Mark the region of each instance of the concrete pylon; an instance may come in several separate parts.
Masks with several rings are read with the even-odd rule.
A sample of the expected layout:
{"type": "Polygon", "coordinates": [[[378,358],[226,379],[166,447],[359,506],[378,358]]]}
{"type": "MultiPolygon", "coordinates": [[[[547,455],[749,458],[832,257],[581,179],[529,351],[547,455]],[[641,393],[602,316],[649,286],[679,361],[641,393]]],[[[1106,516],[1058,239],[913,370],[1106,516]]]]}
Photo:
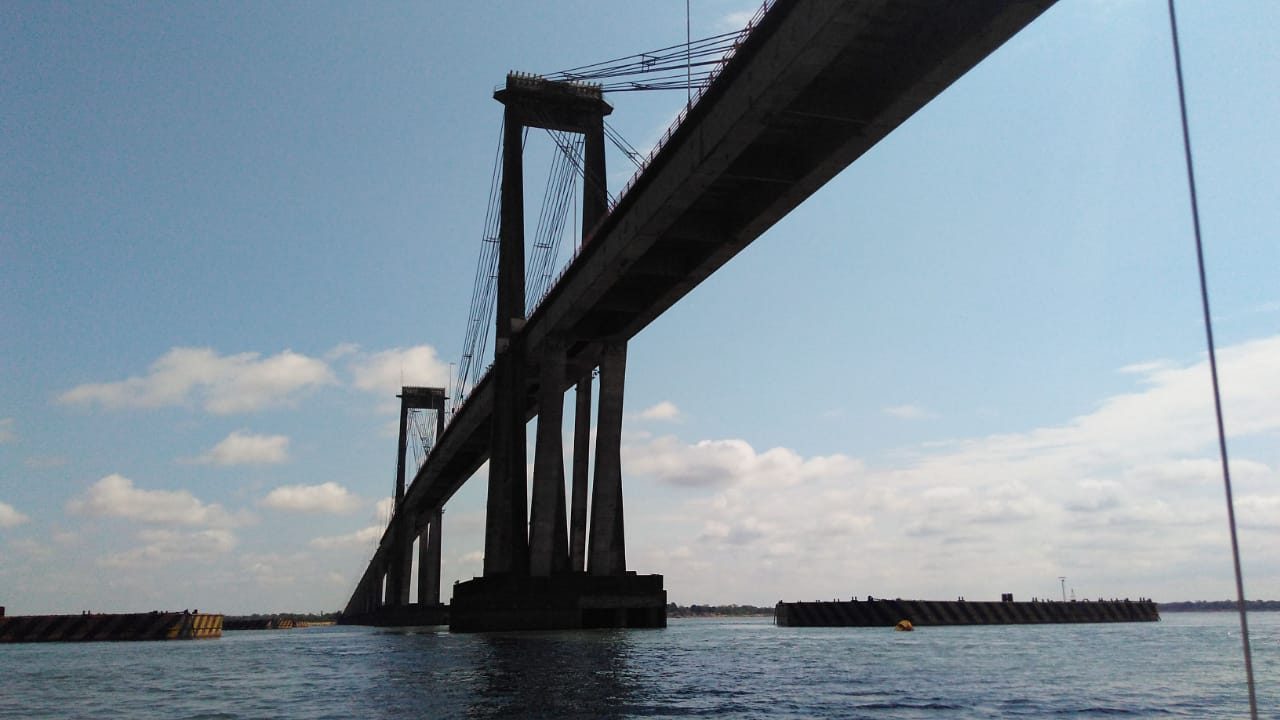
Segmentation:
{"type": "Polygon", "coordinates": [[[419,409],[434,410],[436,414],[436,437],[443,435],[445,398],[445,388],[404,386],[397,397],[401,399],[395,492],[392,520],[392,541],[388,566],[386,604],[392,606],[405,606],[409,604],[413,561],[412,548],[414,538],[413,529],[417,519],[405,516],[404,502],[406,487],[406,455],[408,439],[408,415],[411,410],[419,409]]]}
{"type": "Polygon", "coordinates": [[[576,391],[573,452],[570,529],[570,570],[574,572],[585,571],[590,449],[590,438],[592,399],[592,377],[589,372],[577,382],[576,391]]]}
{"type": "Polygon", "coordinates": [[[622,575],[626,572],[622,483],[620,453],[627,346],[625,340],[607,343],[601,356],[600,373],[600,393],[596,429],[595,466],[592,490],[590,540],[588,559],[588,574],[600,576],[622,575]]]}
{"type": "Polygon", "coordinates": [[[565,377],[565,348],[562,342],[549,341],[541,361],[538,421],[536,439],[530,525],[529,571],[532,576],[544,576],[565,571],[569,566],[564,480],[563,442],[562,438],[564,397],[561,387],[565,377]]]}
{"type": "Polygon", "coordinates": [[[509,105],[504,111],[503,172],[501,189],[500,236],[496,307],[494,379],[495,387],[490,450],[484,565],[484,576],[507,574],[526,575],[528,568],[524,361],[521,331],[524,321],[524,243],[522,123],[518,113],[509,105]]]}
{"type": "MultiPolygon", "coordinates": [[[[593,372],[589,368],[577,382],[574,427],[574,442],[570,512],[570,571],[581,572],[586,569],[586,536],[588,512],[588,494],[590,467],[590,440],[593,372]]],[[[602,114],[584,128],[584,169],[582,219],[582,244],[587,245],[595,228],[608,212],[605,143],[602,114]]]]}
{"type": "Polygon", "coordinates": [[[430,516],[428,525],[421,534],[419,542],[418,604],[435,605],[440,604],[440,576],[442,525],[443,509],[437,508],[430,516]]]}
{"type": "Polygon", "coordinates": [[[405,462],[407,435],[407,421],[409,406],[402,393],[402,400],[400,409],[395,489],[392,519],[393,526],[392,530],[393,540],[391,550],[390,569],[387,579],[387,605],[406,605],[409,601],[409,580],[412,562],[411,541],[407,524],[401,516],[405,489],[405,462]]]}

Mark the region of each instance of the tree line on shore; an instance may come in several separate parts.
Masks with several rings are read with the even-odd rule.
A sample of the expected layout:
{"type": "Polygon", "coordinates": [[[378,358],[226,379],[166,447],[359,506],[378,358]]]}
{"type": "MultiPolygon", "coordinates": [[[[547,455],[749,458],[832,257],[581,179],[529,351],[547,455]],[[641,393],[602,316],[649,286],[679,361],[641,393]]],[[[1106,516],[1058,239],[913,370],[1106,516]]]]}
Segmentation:
{"type": "MultiPolygon", "coordinates": [[[[1236,600],[1220,600],[1218,601],[1199,601],[1163,602],[1157,604],[1160,612],[1194,612],[1217,611],[1235,611],[1239,608],[1236,600]]],[[[1248,600],[1245,607],[1249,611],[1280,611],[1280,601],[1270,600],[1248,600]]]]}
{"type": "Polygon", "coordinates": [[[735,617],[758,616],[772,616],[774,612],[774,607],[760,607],[749,605],[703,605],[695,604],[688,606],[682,606],[675,603],[667,603],[667,618],[696,617],[735,617]]]}

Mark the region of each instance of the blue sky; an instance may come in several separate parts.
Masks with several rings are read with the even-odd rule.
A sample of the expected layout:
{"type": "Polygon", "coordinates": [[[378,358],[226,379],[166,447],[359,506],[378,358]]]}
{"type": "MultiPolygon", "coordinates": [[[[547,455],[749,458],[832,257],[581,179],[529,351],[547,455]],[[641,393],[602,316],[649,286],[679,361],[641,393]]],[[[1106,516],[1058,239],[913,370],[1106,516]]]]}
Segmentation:
{"type": "MultiPolygon", "coordinates": [[[[461,348],[501,112],[491,93],[510,69],[545,73],[683,41],[684,2],[655,3],[255,4],[178,5],[9,3],[0,11],[0,600],[15,612],[201,607],[232,612],[339,609],[371,552],[394,480],[395,391],[404,384],[444,384],[461,348]]],[[[882,142],[630,343],[624,456],[629,566],[665,575],[673,601],[762,603],[863,594],[928,598],[1056,595],[1059,575],[1083,597],[1228,598],[1232,589],[1164,2],[1064,0],[882,142]]],[[[1184,57],[1249,596],[1280,598],[1280,270],[1280,151],[1274,142],[1280,6],[1182,2],[1184,57]]],[[[445,509],[444,584],[479,574],[485,483],[475,477],[445,509]]],[[[611,122],[634,146],[649,148],[683,103],[683,92],[614,96],[611,122]]],[[[739,28],[755,6],[729,0],[693,0],[695,37],[739,28]]],[[[529,193],[537,193],[550,140],[532,132],[529,193]]],[[[619,154],[610,155],[610,189],[622,188],[630,169],[619,154]]]]}

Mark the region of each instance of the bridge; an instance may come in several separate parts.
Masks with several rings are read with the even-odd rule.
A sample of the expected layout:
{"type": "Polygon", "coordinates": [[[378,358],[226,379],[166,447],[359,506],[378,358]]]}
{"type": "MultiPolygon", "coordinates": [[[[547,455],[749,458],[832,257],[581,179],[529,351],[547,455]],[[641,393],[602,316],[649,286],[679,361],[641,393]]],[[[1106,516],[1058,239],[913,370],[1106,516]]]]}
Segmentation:
{"type": "Polygon", "coordinates": [[[494,363],[444,426],[443,390],[404,388],[395,511],[343,614],[344,622],[375,624],[435,624],[447,618],[454,631],[595,627],[656,627],[665,625],[665,593],[660,575],[640,576],[626,570],[621,449],[627,342],[799,204],[1053,4],[1054,0],[778,0],[761,13],[686,108],[612,208],[605,191],[604,118],[612,111],[600,87],[573,80],[512,73],[494,97],[504,106],[494,363]],[[583,135],[583,239],[580,251],[532,313],[526,308],[522,133],[528,126],[583,135]],[[483,576],[457,585],[448,609],[439,599],[440,530],[443,505],[487,460],[489,464],[483,576]],[[413,408],[435,408],[439,435],[405,491],[405,414],[413,408]],[[564,393],[576,387],[571,492],[566,494],[562,436],[564,393]],[[532,490],[528,490],[526,423],[537,416],[532,490]],[[594,375],[599,374],[594,467],[588,467],[594,375]],[[411,551],[416,538],[420,549],[418,602],[410,602],[411,551]]]}

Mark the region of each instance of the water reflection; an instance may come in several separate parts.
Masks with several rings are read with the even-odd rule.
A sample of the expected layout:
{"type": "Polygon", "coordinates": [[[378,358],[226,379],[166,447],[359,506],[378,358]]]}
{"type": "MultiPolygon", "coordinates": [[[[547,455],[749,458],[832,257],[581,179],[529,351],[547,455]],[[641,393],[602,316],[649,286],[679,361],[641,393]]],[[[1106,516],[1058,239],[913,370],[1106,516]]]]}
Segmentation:
{"type": "Polygon", "coordinates": [[[629,634],[637,631],[618,630],[545,633],[491,634],[474,636],[480,647],[482,686],[468,709],[468,717],[622,718],[635,688],[629,664],[631,646],[629,634]]]}
{"type": "Polygon", "coordinates": [[[613,630],[530,633],[450,634],[442,630],[380,630],[365,633],[363,643],[371,647],[347,665],[348,680],[359,679],[362,691],[345,710],[359,709],[359,716],[384,719],[461,717],[474,718],[622,718],[639,705],[641,673],[635,671],[636,634],[654,631],[613,630]]]}

